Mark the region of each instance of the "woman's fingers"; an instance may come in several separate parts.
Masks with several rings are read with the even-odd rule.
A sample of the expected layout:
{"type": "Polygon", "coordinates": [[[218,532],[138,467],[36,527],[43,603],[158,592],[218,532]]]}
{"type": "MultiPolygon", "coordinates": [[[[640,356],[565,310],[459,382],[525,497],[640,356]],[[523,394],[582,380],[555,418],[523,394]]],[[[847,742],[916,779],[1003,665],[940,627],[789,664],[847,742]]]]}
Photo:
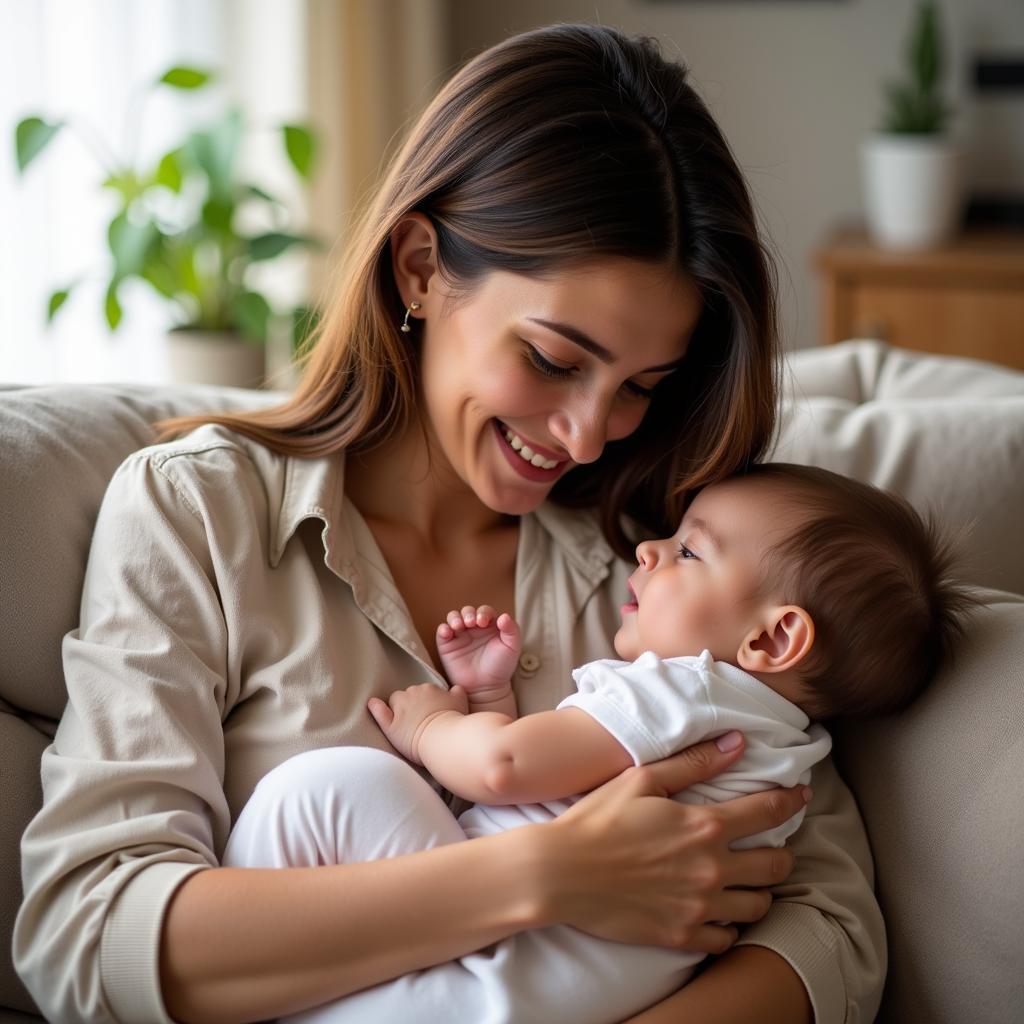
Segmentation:
{"type": "Polygon", "coordinates": [[[759,920],[767,913],[772,901],[771,893],[766,890],[751,890],[727,889],[718,894],[713,903],[713,912],[718,922],[751,923],[759,920]]]}
{"type": "Polygon", "coordinates": [[[772,829],[781,825],[803,809],[810,798],[810,788],[798,786],[790,789],[776,788],[734,799],[718,805],[716,809],[722,822],[723,838],[728,842],[772,829]]]}
{"type": "Polygon", "coordinates": [[[804,788],[769,790],[716,805],[695,805],[660,799],[724,772],[743,752],[742,736],[728,734],[714,741],[697,744],[667,759],[631,769],[588,794],[547,827],[555,837],[544,863],[568,863],[579,890],[561,893],[564,902],[554,908],[553,922],[568,923],[603,938],[720,953],[735,941],[735,931],[728,925],[758,921],[767,911],[771,898],[768,888],[783,881],[792,869],[793,855],[786,849],[731,850],[729,842],[779,826],[804,806],[804,788]],[[595,888],[610,894],[598,904],[591,898],[595,888]]]}
{"type": "Polygon", "coordinates": [[[692,931],[685,942],[685,948],[689,951],[700,952],[715,955],[724,953],[734,944],[738,937],[737,929],[726,926],[708,924],[697,928],[692,931]]]}
{"type": "MultiPolygon", "coordinates": [[[[782,884],[791,873],[795,863],[795,857],[787,847],[778,848],[761,848],[738,851],[731,851],[727,862],[723,869],[723,883],[728,886],[754,888],[762,888],[782,884]]],[[[742,920],[728,917],[725,920],[742,920]]]]}
{"type": "Polygon", "coordinates": [[[720,744],[730,745],[738,734],[732,733],[718,739],[695,744],[673,756],[629,771],[634,777],[634,782],[640,786],[640,791],[654,795],[669,796],[702,781],[706,781],[718,775],[738,760],[745,748],[742,739],[731,749],[722,750],[720,744]]]}

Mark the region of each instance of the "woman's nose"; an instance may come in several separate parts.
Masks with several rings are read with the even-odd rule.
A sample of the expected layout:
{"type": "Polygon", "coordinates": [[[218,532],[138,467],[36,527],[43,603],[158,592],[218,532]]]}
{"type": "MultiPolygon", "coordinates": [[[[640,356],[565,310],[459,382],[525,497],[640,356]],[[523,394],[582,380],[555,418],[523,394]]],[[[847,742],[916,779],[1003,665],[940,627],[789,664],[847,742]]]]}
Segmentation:
{"type": "Polygon", "coordinates": [[[594,462],[601,456],[608,437],[608,422],[610,411],[605,403],[595,399],[585,399],[568,408],[559,409],[550,416],[549,429],[554,437],[562,444],[574,462],[581,464],[594,462]]]}

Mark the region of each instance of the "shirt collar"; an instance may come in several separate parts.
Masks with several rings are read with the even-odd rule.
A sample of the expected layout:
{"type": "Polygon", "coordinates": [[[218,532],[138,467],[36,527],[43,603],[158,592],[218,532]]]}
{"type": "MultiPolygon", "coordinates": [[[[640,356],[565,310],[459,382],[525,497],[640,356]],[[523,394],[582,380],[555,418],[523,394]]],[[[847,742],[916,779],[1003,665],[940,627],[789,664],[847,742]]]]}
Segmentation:
{"type": "Polygon", "coordinates": [[[328,530],[332,527],[334,518],[341,515],[344,478],[344,453],[340,452],[311,459],[287,455],[284,460],[285,467],[284,484],[280,509],[274,522],[270,555],[271,568],[278,565],[288,542],[302,522],[310,518],[320,518],[328,530]]]}
{"type": "MultiPolygon", "coordinates": [[[[277,567],[288,542],[302,522],[310,518],[320,518],[325,525],[325,542],[327,530],[336,536],[336,544],[351,545],[351,531],[332,529],[343,513],[345,456],[342,451],[331,455],[308,459],[291,456],[285,457],[285,477],[282,500],[271,545],[271,567],[277,567]]],[[[548,501],[530,514],[560,547],[577,570],[595,585],[605,577],[615,554],[602,532],[595,512],[566,508],[548,501]]],[[[350,560],[352,553],[338,550],[338,554],[344,562],[350,560]]]]}
{"type": "Polygon", "coordinates": [[[615,554],[602,532],[595,512],[589,510],[571,509],[546,501],[532,515],[565,553],[571,564],[587,579],[595,585],[607,576],[608,567],[615,558],[615,554]]]}

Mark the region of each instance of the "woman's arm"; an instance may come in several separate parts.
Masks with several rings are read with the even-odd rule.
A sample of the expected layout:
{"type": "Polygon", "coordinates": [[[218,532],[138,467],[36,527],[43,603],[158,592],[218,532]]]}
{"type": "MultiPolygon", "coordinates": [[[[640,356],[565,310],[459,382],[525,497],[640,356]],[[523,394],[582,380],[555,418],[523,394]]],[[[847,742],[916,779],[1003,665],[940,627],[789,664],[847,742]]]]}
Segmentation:
{"type": "Polygon", "coordinates": [[[543,845],[534,835],[540,826],[530,826],[510,832],[385,860],[327,867],[274,869],[216,868],[193,875],[176,891],[164,920],[160,957],[161,988],[169,1015],[178,1022],[259,1021],[307,1008],[374,984],[466,954],[540,922],[545,915],[543,895],[553,883],[544,880],[543,845]]]}
{"type": "MultiPolygon", "coordinates": [[[[724,919],[750,922],[763,915],[768,902],[762,893],[725,890],[708,868],[733,834],[754,834],[790,818],[804,803],[799,792],[785,789],[741,798],[720,808],[688,807],[662,797],[722,772],[738,757],[743,745],[725,753],[709,742],[642,769],[631,769],[587,796],[556,821],[384,861],[314,869],[217,869],[199,873],[179,888],[164,923],[160,968],[167,1007],[178,1021],[252,1021],[291,1012],[468,952],[522,929],[564,923],[612,940],[721,952],[735,940],[735,931],[712,922],[724,919]]],[[[783,850],[732,853],[721,871],[727,884],[755,886],[785,877],[792,860],[783,850]]]]}

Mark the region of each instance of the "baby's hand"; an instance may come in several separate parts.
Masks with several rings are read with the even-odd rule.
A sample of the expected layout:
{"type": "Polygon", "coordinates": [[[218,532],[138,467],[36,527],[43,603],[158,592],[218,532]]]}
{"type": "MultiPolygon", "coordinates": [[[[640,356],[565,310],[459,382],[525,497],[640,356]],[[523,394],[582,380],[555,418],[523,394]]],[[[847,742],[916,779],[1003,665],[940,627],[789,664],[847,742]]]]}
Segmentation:
{"type": "Polygon", "coordinates": [[[517,665],[521,647],[520,631],[515,621],[507,612],[497,616],[492,607],[484,605],[476,608],[468,606],[448,614],[447,621],[439,626],[436,633],[436,645],[441,664],[451,684],[463,687],[472,701],[485,695],[510,692],[511,677],[517,665]]]}
{"type": "Polygon", "coordinates": [[[463,715],[468,713],[468,700],[465,692],[457,686],[446,692],[434,684],[426,683],[395,691],[390,696],[387,702],[375,697],[368,699],[368,710],[395,749],[409,760],[417,764],[423,764],[418,752],[419,739],[431,719],[443,712],[455,711],[463,715]]]}

